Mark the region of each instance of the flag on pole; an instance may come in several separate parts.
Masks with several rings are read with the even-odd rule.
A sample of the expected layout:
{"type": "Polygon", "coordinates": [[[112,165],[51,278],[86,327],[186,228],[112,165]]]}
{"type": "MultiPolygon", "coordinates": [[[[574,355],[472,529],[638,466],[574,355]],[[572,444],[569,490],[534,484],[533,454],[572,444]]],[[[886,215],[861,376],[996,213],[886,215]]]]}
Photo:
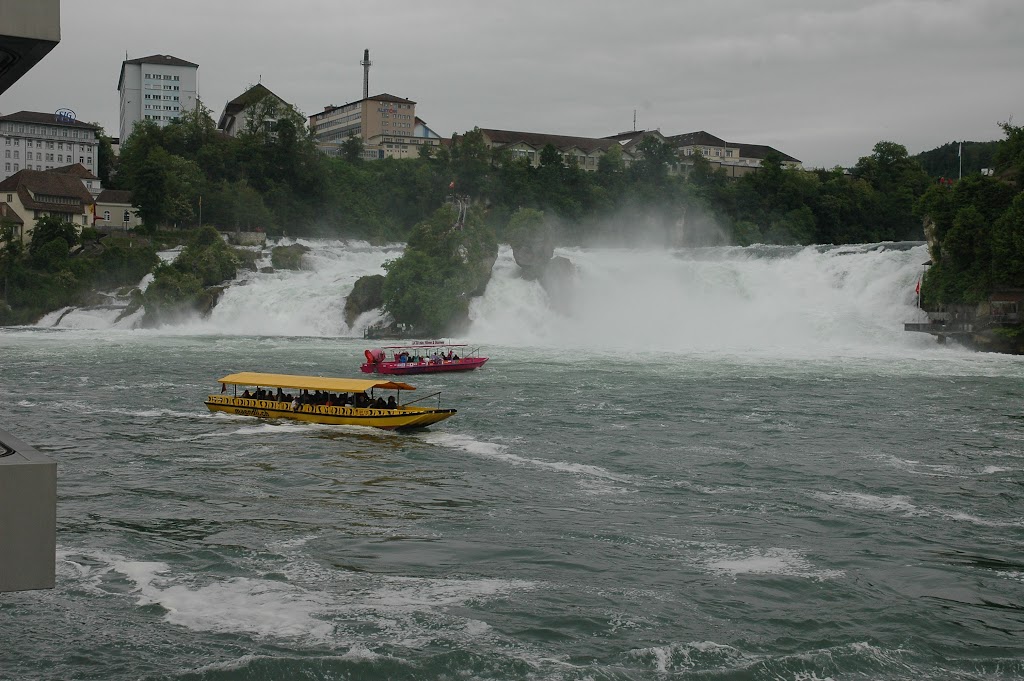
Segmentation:
{"type": "Polygon", "coordinates": [[[222,393],[226,392],[226,384],[222,383],[222,388],[221,393],[222,393]]]}
{"type": "Polygon", "coordinates": [[[920,294],[920,280],[918,280],[915,289],[915,294],[920,294]]]}

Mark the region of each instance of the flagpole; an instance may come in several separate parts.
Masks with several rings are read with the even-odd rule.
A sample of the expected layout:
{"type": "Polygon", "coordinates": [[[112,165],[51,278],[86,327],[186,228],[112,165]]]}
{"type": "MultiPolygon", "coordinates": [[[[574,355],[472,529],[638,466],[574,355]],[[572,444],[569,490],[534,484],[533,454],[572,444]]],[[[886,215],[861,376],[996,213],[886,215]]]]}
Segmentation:
{"type": "Polygon", "coordinates": [[[962,140],[959,144],[958,156],[959,162],[959,178],[957,179],[962,179],[962,140]]]}

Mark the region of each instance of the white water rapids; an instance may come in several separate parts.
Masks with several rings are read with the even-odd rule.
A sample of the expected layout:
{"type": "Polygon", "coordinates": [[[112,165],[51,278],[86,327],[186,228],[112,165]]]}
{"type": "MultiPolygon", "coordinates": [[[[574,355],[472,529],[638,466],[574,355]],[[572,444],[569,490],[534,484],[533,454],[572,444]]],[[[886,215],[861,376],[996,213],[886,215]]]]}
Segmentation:
{"type": "MultiPolygon", "coordinates": [[[[915,305],[914,287],[929,256],[923,245],[878,244],[840,247],[730,247],[672,250],[560,249],[555,253],[572,260],[578,272],[568,300],[555,305],[539,282],[522,279],[508,247],[502,247],[485,294],[472,302],[470,335],[473,342],[517,346],[560,346],[612,351],[701,352],[762,352],[803,355],[905,353],[910,348],[935,347],[929,336],[904,332],[903,323],[924,318],[915,305]]],[[[299,240],[313,250],[304,256],[305,270],[267,273],[244,271],[228,287],[210,317],[159,329],[154,333],[280,336],[361,337],[364,329],[381,318],[378,312],[365,313],[349,328],[344,321],[344,303],[356,280],[367,274],[383,274],[383,263],[401,254],[401,246],[379,247],[358,242],[299,240]]],[[[134,328],[141,314],[114,322],[121,309],[71,309],[49,314],[37,326],[82,329],[134,328]]]]}

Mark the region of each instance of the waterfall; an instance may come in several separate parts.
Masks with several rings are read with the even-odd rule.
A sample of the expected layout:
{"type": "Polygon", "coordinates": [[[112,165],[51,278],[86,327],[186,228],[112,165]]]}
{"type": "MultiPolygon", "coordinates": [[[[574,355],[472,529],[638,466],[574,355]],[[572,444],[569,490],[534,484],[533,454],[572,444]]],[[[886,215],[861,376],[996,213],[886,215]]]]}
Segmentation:
{"type": "MultiPolygon", "coordinates": [[[[507,245],[502,247],[485,294],[472,302],[470,335],[475,342],[515,346],[552,345],[616,351],[706,352],[710,351],[824,353],[883,347],[929,347],[930,336],[904,332],[902,323],[924,318],[915,305],[914,287],[929,256],[923,244],[886,244],[833,247],[718,247],[685,249],[561,248],[555,253],[574,262],[577,276],[556,306],[540,283],[523,279],[507,245]]],[[[403,247],[331,240],[300,240],[312,250],[304,256],[304,270],[244,271],[227,287],[209,318],[189,320],[157,332],[238,335],[360,337],[364,328],[381,318],[379,312],[366,313],[349,328],[343,316],[344,302],[358,277],[383,273],[383,263],[400,255],[403,247]]],[[[92,309],[62,310],[47,316],[39,325],[63,328],[132,328],[140,315],[114,323],[117,310],[92,309]]],[[[270,265],[268,250],[260,266],[270,265]]]]}
{"type": "Polygon", "coordinates": [[[872,347],[935,344],[928,336],[904,332],[903,322],[923,319],[923,313],[917,308],[914,287],[928,258],[924,244],[878,244],[840,247],[724,247],[670,250],[594,249],[561,249],[555,252],[576,264],[577,276],[565,315],[557,312],[540,284],[522,279],[508,249],[503,250],[484,296],[475,301],[471,310],[473,340],[514,345],[548,345],[629,351],[707,352],[716,351],[830,352],[872,347]]]}

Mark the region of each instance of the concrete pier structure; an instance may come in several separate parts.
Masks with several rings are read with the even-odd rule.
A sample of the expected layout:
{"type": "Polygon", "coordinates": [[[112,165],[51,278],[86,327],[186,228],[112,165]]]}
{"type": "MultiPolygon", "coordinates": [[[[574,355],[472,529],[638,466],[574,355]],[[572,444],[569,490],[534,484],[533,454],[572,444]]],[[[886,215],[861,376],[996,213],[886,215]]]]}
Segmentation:
{"type": "Polygon", "coordinates": [[[56,462],[44,456],[25,443],[4,430],[0,430],[0,592],[54,588],[55,582],[56,528],[56,462]]]}

